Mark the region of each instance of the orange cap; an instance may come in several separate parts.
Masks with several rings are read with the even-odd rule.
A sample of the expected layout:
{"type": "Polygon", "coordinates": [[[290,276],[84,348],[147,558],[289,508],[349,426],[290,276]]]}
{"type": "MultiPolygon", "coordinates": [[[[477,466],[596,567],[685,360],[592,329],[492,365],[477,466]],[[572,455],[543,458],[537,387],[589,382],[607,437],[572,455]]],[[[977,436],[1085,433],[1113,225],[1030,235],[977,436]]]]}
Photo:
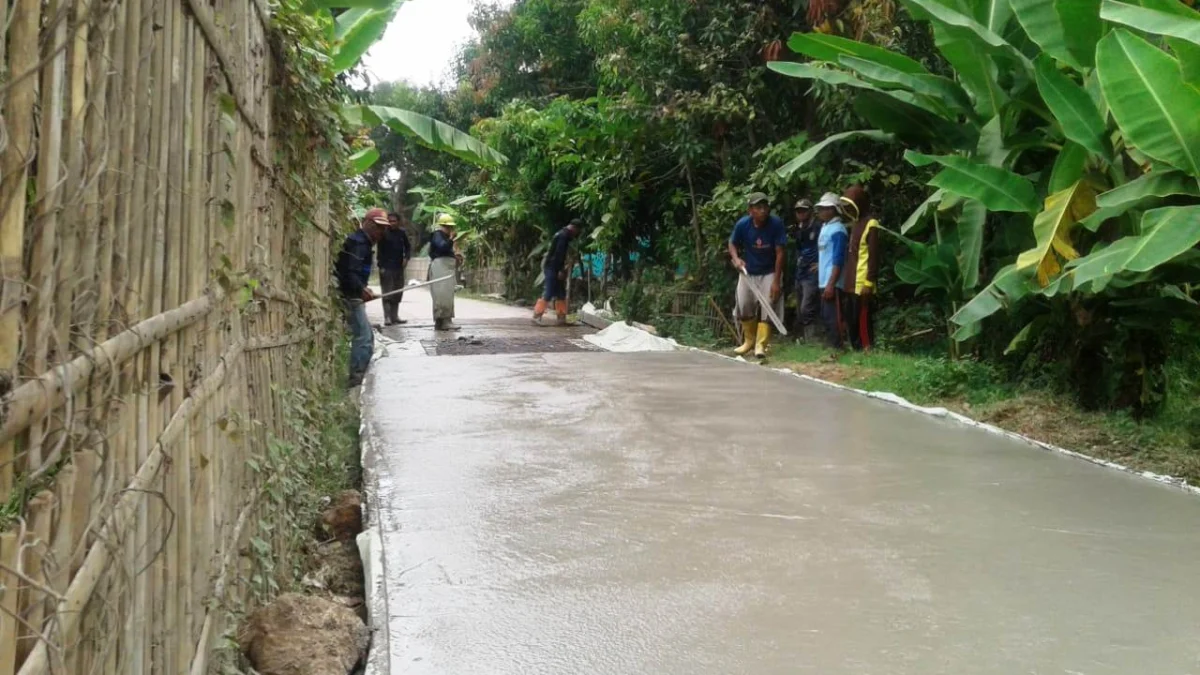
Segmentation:
{"type": "Polygon", "coordinates": [[[372,208],[365,213],[364,221],[371,222],[378,224],[385,225],[389,224],[388,216],[386,211],[380,208],[372,208]]]}

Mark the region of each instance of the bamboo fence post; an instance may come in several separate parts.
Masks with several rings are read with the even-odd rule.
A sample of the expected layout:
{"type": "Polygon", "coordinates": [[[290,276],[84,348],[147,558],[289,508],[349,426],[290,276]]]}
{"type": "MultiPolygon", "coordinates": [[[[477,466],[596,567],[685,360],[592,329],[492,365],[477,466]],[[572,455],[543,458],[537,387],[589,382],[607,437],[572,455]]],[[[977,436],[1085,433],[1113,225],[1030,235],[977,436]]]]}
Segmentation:
{"type": "Polygon", "coordinates": [[[17,617],[19,590],[19,580],[14,571],[19,568],[20,550],[20,538],[18,533],[10,531],[0,533],[0,675],[13,675],[16,667],[17,637],[19,633],[17,617]]]}
{"type": "Polygon", "coordinates": [[[28,502],[29,525],[23,550],[24,558],[22,569],[28,580],[24,583],[20,596],[18,613],[22,621],[17,648],[17,662],[21,663],[42,638],[41,628],[45,613],[45,598],[42,590],[45,586],[44,560],[50,539],[51,524],[55,498],[51,491],[42,491],[28,502]]]}
{"type": "MultiPolygon", "coordinates": [[[[81,533],[83,529],[76,526],[72,521],[75,503],[75,489],[79,476],[77,466],[72,463],[63,468],[56,477],[55,490],[56,502],[54,530],[49,559],[51,572],[48,587],[60,597],[65,594],[69,586],[72,563],[73,537],[81,533]]],[[[45,609],[48,619],[44,632],[47,639],[61,647],[64,654],[68,651],[68,646],[61,643],[61,634],[58,630],[58,622],[54,610],[57,604],[54,599],[48,596],[44,601],[45,609]]]]}
{"type": "Polygon", "coordinates": [[[83,177],[86,182],[80,240],[80,270],[75,282],[79,291],[73,309],[72,323],[77,327],[79,336],[73,353],[85,351],[93,342],[95,330],[97,272],[105,255],[111,260],[111,247],[101,242],[110,241],[111,220],[104,211],[105,203],[114,201],[101,198],[101,187],[108,183],[104,168],[109,162],[109,154],[112,144],[105,121],[110,102],[108,67],[112,60],[113,42],[113,10],[105,12],[89,41],[87,59],[87,79],[89,85],[85,102],[86,129],[82,140],[84,159],[83,177]]]}
{"type": "MultiPolygon", "coordinates": [[[[56,244],[58,212],[62,195],[60,183],[63,122],[63,83],[65,72],[65,54],[57,51],[59,46],[65,44],[67,23],[60,14],[65,12],[65,0],[48,0],[46,14],[52,30],[44,45],[44,55],[51,59],[42,72],[38,165],[36,179],[37,199],[35,206],[29,276],[34,288],[27,307],[26,343],[32,347],[31,372],[37,375],[47,369],[50,344],[53,336],[55,281],[54,259],[56,244]]],[[[39,420],[30,430],[25,465],[32,471],[41,467],[45,424],[39,420]]]]}
{"type": "MultiPolygon", "coordinates": [[[[89,0],[67,0],[63,13],[64,30],[73,33],[67,41],[66,64],[66,107],[64,143],[67,157],[66,166],[66,182],[63,187],[62,208],[66,213],[59,226],[55,287],[55,309],[56,361],[65,362],[70,358],[71,326],[73,315],[73,291],[79,275],[77,264],[85,181],[83,144],[86,106],[86,78],[89,25],[86,20],[89,0]]],[[[71,433],[68,427],[63,433],[71,433]]]]}
{"type": "MultiPolygon", "coordinates": [[[[37,97],[37,79],[30,77],[12,84],[3,107],[8,141],[0,157],[0,390],[16,387],[22,332],[21,300],[25,297],[23,253],[25,241],[26,182],[33,149],[34,107],[37,97]]],[[[3,56],[10,72],[25,72],[35,67],[39,57],[38,43],[41,8],[41,0],[15,0],[9,17],[8,34],[9,56],[3,56]]],[[[0,496],[7,498],[12,490],[15,466],[14,441],[0,442],[0,496]]],[[[0,663],[0,675],[5,671],[0,663]]]]}

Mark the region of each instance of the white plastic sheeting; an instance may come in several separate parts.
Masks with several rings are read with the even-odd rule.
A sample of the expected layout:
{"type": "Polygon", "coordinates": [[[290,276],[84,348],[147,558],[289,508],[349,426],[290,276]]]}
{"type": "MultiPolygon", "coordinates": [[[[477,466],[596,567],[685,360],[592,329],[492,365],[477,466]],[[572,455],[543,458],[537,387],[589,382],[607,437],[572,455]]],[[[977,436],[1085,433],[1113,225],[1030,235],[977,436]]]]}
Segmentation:
{"type": "Polygon", "coordinates": [[[647,332],[621,322],[616,322],[598,333],[587,335],[583,339],[592,344],[611,352],[639,352],[672,351],[680,347],[674,340],[658,337],[647,332]]]}

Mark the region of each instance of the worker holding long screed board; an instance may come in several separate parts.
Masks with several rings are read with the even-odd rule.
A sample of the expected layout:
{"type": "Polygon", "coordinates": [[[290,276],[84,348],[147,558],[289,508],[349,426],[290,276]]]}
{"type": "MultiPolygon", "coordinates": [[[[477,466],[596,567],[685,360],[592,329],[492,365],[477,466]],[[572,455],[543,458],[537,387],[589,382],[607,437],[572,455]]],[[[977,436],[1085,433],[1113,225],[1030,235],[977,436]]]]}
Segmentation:
{"type": "Polygon", "coordinates": [[[785,255],[786,229],[783,221],[770,213],[769,197],[757,191],[748,197],[748,214],[737,221],[727,245],[734,267],[740,272],[736,294],[736,315],[742,326],[743,344],[733,351],[739,355],[745,355],[753,349],[755,357],[766,358],[772,323],[786,336],[786,331],[781,319],[783,308],[781,288],[785,255]]]}
{"type": "Polygon", "coordinates": [[[388,222],[387,214],[383,209],[373,208],[366,213],[359,228],[346,237],[337,258],[335,268],[339,289],[343,299],[347,323],[351,334],[351,347],[349,368],[348,387],[353,388],[361,384],[370,362],[373,351],[373,331],[366,314],[365,303],[377,298],[368,286],[375,244],[379,241],[388,222]]]}

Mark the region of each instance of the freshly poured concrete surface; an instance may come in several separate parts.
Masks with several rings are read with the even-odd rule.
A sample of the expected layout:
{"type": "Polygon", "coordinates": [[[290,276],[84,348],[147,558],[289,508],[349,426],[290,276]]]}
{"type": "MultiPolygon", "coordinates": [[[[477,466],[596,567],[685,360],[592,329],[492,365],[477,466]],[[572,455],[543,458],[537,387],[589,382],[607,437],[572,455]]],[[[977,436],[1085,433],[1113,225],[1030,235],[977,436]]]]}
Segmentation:
{"type": "Polygon", "coordinates": [[[991,674],[1200,674],[1200,500],[1170,488],[875,401],[742,364],[692,353],[636,354],[546,354],[385,359],[376,364],[363,401],[369,433],[381,451],[367,460],[380,497],[389,612],[391,673],[487,674],[644,673],[991,674]]]}

